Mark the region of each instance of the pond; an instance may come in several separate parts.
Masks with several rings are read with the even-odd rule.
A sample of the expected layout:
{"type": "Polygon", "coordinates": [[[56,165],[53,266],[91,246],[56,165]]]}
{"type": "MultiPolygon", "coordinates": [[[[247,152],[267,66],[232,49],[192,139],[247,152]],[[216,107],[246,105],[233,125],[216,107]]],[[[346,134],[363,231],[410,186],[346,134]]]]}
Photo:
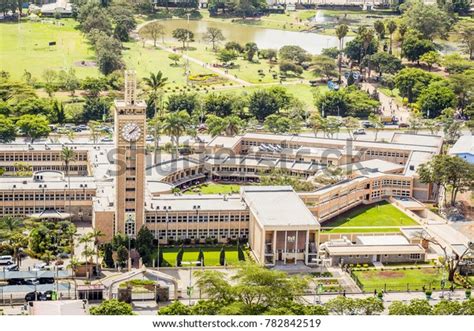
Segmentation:
{"type": "Polygon", "coordinates": [[[203,42],[202,38],[208,27],[213,27],[221,29],[227,41],[235,41],[244,44],[248,42],[255,42],[259,48],[271,48],[278,49],[286,45],[295,45],[299,46],[313,54],[320,54],[323,48],[338,46],[338,41],[336,37],[323,35],[309,32],[299,32],[279,30],[246,25],[221,22],[203,21],[196,21],[190,20],[189,23],[184,19],[164,20],[166,31],[165,39],[172,40],[171,32],[178,28],[187,28],[193,32],[197,42],[203,42]]]}

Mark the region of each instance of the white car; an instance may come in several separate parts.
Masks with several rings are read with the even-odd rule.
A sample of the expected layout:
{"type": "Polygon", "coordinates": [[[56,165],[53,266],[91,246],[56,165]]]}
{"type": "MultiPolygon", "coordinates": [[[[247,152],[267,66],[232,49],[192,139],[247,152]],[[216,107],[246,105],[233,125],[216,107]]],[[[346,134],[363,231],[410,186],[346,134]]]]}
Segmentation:
{"type": "Polygon", "coordinates": [[[10,265],[14,263],[13,258],[11,255],[3,255],[5,256],[0,256],[0,265],[10,265]]]}
{"type": "Polygon", "coordinates": [[[33,266],[32,271],[39,271],[44,270],[47,265],[46,263],[37,263],[33,266]]]}

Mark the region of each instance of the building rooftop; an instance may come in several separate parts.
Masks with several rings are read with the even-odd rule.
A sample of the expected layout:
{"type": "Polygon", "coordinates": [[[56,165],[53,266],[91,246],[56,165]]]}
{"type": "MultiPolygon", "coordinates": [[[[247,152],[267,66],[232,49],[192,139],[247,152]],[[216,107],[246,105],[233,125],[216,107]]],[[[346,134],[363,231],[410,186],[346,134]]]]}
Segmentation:
{"type": "Polygon", "coordinates": [[[276,227],[281,226],[290,227],[308,227],[319,228],[319,223],[290,185],[289,186],[243,186],[241,189],[241,195],[260,224],[264,226],[276,227]]]}
{"type": "Polygon", "coordinates": [[[376,171],[383,173],[388,173],[396,171],[402,171],[405,166],[391,162],[379,159],[373,159],[369,160],[353,163],[338,166],[349,173],[353,171],[359,171],[363,172],[363,170],[367,170],[376,171]]]}
{"type": "Polygon", "coordinates": [[[55,189],[59,190],[68,188],[68,181],[70,181],[70,187],[73,189],[85,188],[90,189],[95,189],[96,185],[94,177],[88,176],[70,176],[69,179],[64,176],[62,172],[56,171],[40,171],[34,173],[32,177],[16,177],[0,176],[0,187],[2,190],[25,189],[29,189],[33,190],[47,188],[48,190],[55,189]]]}
{"type": "Polygon", "coordinates": [[[409,243],[405,237],[400,235],[386,235],[384,236],[358,236],[357,239],[358,244],[367,245],[408,245],[409,243]]]}
{"type": "Polygon", "coordinates": [[[365,255],[378,254],[414,254],[418,253],[421,254],[425,253],[424,249],[419,245],[359,245],[337,246],[326,246],[325,249],[329,254],[333,256],[344,255],[360,255],[367,254],[365,255]]]}
{"type": "Polygon", "coordinates": [[[449,154],[469,154],[474,155],[474,136],[470,135],[462,135],[452,147],[449,151],[449,154]]]}
{"type": "Polygon", "coordinates": [[[232,210],[243,211],[247,209],[247,207],[238,194],[232,195],[181,195],[167,194],[154,199],[148,199],[146,203],[146,210],[152,210],[163,211],[168,210],[169,212],[178,211],[207,211],[232,210]]]}

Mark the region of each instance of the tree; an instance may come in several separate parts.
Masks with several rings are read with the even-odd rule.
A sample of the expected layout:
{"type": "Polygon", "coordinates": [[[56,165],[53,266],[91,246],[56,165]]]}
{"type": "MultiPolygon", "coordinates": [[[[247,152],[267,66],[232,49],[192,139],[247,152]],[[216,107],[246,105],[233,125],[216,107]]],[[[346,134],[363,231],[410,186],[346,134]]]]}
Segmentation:
{"type": "Polygon", "coordinates": [[[200,101],[198,95],[194,93],[180,93],[178,94],[173,94],[168,97],[167,108],[169,112],[173,113],[178,112],[184,110],[191,116],[200,106],[200,101]]]}
{"type": "Polygon", "coordinates": [[[61,70],[58,74],[58,82],[61,87],[70,93],[70,94],[73,98],[75,94],[75,91],[79,88],[80,84],[80,82],[75,73],[75,69],[71,68],[67,71],[65,70],[61,70]]]}
{"type": "Polygon", "coordinates": [[[206,32],[204,35],[203,39],[208,42],[212,43],[212,48],[214,52],[217,50],[216,45],[220,42],[224,41],[225,39],[221,29],[213,27],[208,27],[206,32]]]}
{"type": "Polygon", "coordinates": [[[168,113],[164,118],[163,129],[164,132],[171,136],[172,140],[174,141],[175,149],[175,157],[179,146],[179,138],[183,135],[187,128],[190,123],[190,117],[188,113],[184,110],[181,111],[168,113]]]}
{"type": "Polygon", "coordinates": [[[183,43],[183,49],[186,49],[186,44],[187,42],[189,47],[189,42],[193,40],[194,36],[193,32],[187,29],[181,28],[176,28],[172,33],[172,37],[183,43]]]}
{"type": "Polygon", "coordinates": [[[356,299],[355,305],[358,309],[358,313],[364,315],[373,315],[379,313],[379,314],[383,312],[384,311],[384,307],[383,303],[380,299],[373,297],[366,297],[368,298],[360,299],[356,299]]]}
{"type": "Polygon", "coordinates": [[[369,121],[373,126],[375,130],[375,139],[373,140],[377,141],[378,133],[380,130],[384,128],[384,126],[382,122],[380,117],[374,114],[370,114],[368,119],[369,121]]]}
{"type": "Polygon", "coordinates": [[[461,315],[462,313],[462,304],[456,301],[441,300],[441,301],[434,305],[432,313],[434,314],[432,315],[461,315]]]}
{"type": "Polygon", "coordinates": [[[4,143],[8,143],[14,141],[16,137],[16,128],[12,121],[8,118],[2,115],[0,115],[0,142],[4,143]]]}
{"type": "Polygon", "coordinates": [[[418,174],[422,183],[429,183],[443,187],[444,191],[446,192],[445,199],[449,188],[451,191],[451,200],[450,204],[454,205],[458,192],[463,192],[472,188],[474,181],[474,166],[458,156],[442,155],[436,155],[428,162],[420,165],[417,171],[418,174]]]}
{"type": "Polygon", "coordinates": [[[428,71],[431,71],[432,67],[434,64],[438,64],[441,62],[441,58],[440,54],[436,51],[430,51],[420,56],[419,60],[422,62],[426,63],[428,67],[428,71]]]}
{"type": "Polygon", "coordinates": [[[337,315],[354,315],[357,310],[356,302],[355,299],[343,296],[339,296],[335,298],[328,301],[325,305],[328,310],[333,313],[337,315]]]}
{"type": "Polygon", "coordinates": [[[405,37],[402,49],[403,54],[409,61],[413,62],[417,62],[419,65],[420,57],[424,54],[430,52],[435,51],[434,44],[429,40],[425,39],[421,39],[419,35],[415,33],[410,33],[405,37]]]}
{"type": "Polygon", "coordinates": [[[324,116],[343,116],[364,117],[374,112],[379,107],[380,103],[372,98],[364,91],[362,91],[353,86],[346,88],[342,88],[336,91],[329,91],[320,95],[316,99],[316,105],[323,115],[324,116]]]}
{"type": "Polygon", "coordinates": [[[471,21],[467,21],[465,22],[461,22],[458,26],[458,30],[463,47],[464,52],[468,55],[470,60],[474,60],[474,23],[470,22],[471,21]]]}
{"type": "MultiPolygon", "coordinates": [[[[150,38],[153,40],[154,46],[155,48],[157,45],[157,41],[160,36],[164,38],[165,32],[165,28],[163,24],[162,24],[158,21],[152,21],[144,26],[143,28],[139,30],[139,33],[142,38],[150,38]]],[[[164,41],[162,38],[162,42],[165,42],[164,41]]]]}
{"type": "Polygon", "coordinates": [[[122,47],[120,41],[111,36],[101,33],[94,44],[94,46],[96,53],[99,69],[105,76],[113,72],[122,68],[123,64],[121,57],[121,53],[122,47]]]}
{"type": "Polygon", "coordinates": [[[110,106],[110,102],[108,99],[100,97],[97,98],[93,97],[87,97],[83,107],[83,121],[85,122],[102,120],[106,120],[109,112],[110,106]]]}
{"type": "Polygon", "coordinates": [[[241,261],[245,261],[245,255],[241,245],[238,245],[238,260],[241,261]]]}
{"type": "Polygon", "coordinates": [[[177,54],[173,53],[168,56],[168,58],[175,63],[173,63],[174,66],[178,66],[178,60],[179,62],[182,56],[179,54],[177,54]]]}
{"type": "Polygon", "coordinates": [[[398,29],[400,37],[400,58],[403,58],[403,46],[405,38],[405,36],[408,30],[408,26],[404,23],[402,22],[399,27],[398,29]]]}
{"type": "Polygon", "coordinates": [[[223,63],[227,63],[235,60],[238,58],[238,54],[235,50],[221,49],[217,55],[217,59],[223,62],[223,63]]]}
{"type": "Polygon", "coordinates": [[[451,87],[447,86],[446,82],[440,81],[431,82],[430,85],[421,92],[418,98],[417,103],[418,107],[424,115],[428,118],[435,118],[441,115],[442,111],[447,108],[454,107],[456,104],[456,96],[451,87]]]}
{"type": "Polygon", "coordinates": [[[268,116],[277,112],[281,109],[285,109],[290,106],[290,104],[293,98],[287,91],[287,90],[281,87],[273,87],[269,89],[264,89],[258,90],[252,93],[249,98],[249,112],[257,118],[257,120],[262,121],[268,116]]]}
{"type": "Polygon", "coordinates": [[[116,299],[104,300],[100,305],[96,306],[90,308],[90,314],[93,315],[133,315],[132,307],[129,303],[119,301],[116,299]]]}
{"type": "Polygon", "coordinates": [[[199,250],[199,252],[197,260],[198,261],[200,262],[200,266],[204,266],[204,253],[201,247],[199,250]]]}
{"type": "Polygon", "coordinates": [[[393,35],[397,28],[397,25],[395,21],[393,20],[389,20],[387,23],[387,29],[389,33],[389,54],[392,54],[393,35]]]}
{"type": "Polygon", "coordinates": [[[302,74],[304,70],[303,71],[303,67],[299,65],[292,62],[286,61],[280,61],[279,66],[280,71],[286,75],[288,75],[288,72],[292,72],[293,74],[298,76],[302,74]]]}
{"type": "Polygon", "coordinates": [[[285,46],[284,46],[279,49],[279,55],[280,60],[284,60],[292,62],[297,64],[300,65],[304,62],[310,61],[311,57],[308,53],[308,52],[299,46],[289,45],[285,46]]]}
{"type": "Polygon", "coordinates": [[[370,38],[371,34],[368,33],[363,36],[359,35],[350,41],[346,43],[346,48],[345,46],[344,52],[348,58],[359,63],[360,64],[362,60],[366,55],[370,55],[376,53],[378,47],[376,38],[370,38]]]}
{"type": "Polygon", "coordinates": [[[427,300],[416,299],[412,299],[409,303],[406,304],[400,301],[395,301],[388,307],[389,315],[432,315],[432,308],[427,300]]]}
{"type": "Polygon", "coordinates": [[[127,265],[127,262],[129,258],[129,253],[127,249],[124,245],[122,245],[117,248],[117,261],[116,261],[119,266],[123,268],[124,267],[127,265]]]}
{"type": "Polygon", "coordinates": [[[110,243],[106,243],[103,247],[104,253],[104,257],[103,261],[106,267],[109,268],[114,268],[113,249],[112,244],[110,243]]]}
{"type": "Polygon", "coordinates": [[[177,267],[181,267],[181,265],[184,253],[184,248],[181,246],[178,251],[177,255],[176,256],[176,265],[177,267]]]}
{"type": "Polygon", "coordinates": [[[162,96],[161,91],[163,87],[167,84],[168,78],[163,76],[163,74],[160,70],[156,74],[150,73],[150,76],[142,79],[150,90],[149,99],[152,100],[154,113],[149,117],[154,117],[156,114],[156,105],[159,101],[160,105],[160,109],[162,107],[161,102],[162,96]]]}
{"type": "Polygon", "coordinates": [[[370,68],[374,70],[379,73],[380,78],[384,73],[391,74],[395,74],[403,68],[403,66],[400,59],[388,53],[383,52],[379,52],[374,54],[366,58],[370,60],[370,68]]]}
{"type": "Polygon", "coordinates": [[[337,26],[335,32],[339,42],[338,66],[338,82],[341,83],[342,67],[342,56],[344,41],[344,39],[349,31],[349,27],[345,24],[342,24],[337,26]]]}
{"type": "Polygon", "coordinates": [[[432,5],[427,5],[422,2],[424,1],[417,0],[406,2],[406,9],[403,14],[402,18],[409,27],[420,32],[424,38],[431,40],[436,36],[444,38],[447,34],[452,23],[452,20],[445,11],[439,8],[436,4],[432,5]]]}
{"type": "Polygon", "coordinates": [[[192,311],[191,308],[185,305],[179,301],[174,301],[173,303],[167,306],[160,308],[157,314],[160,315],[192,315],[192,311]]]}
{"type": "Polygon", "coordinates": [[[380,41],[384,39],[385,35],[385,24],[380,20],[376,20],[374,23],[374,29],[377,34],[380,41]]]}
{"type": "Polygon", "coordinates": [[[24,115],[19,118],[16,124],[17,126],[25,136],[27,136],[31,143],[32,143],[37,139],[48,136],[51,130],[49,126],[49,122],[45,116],[41,115],[24,115]]]}
{"type": "Polygon", "coordinates": [[[273,133],[289,133],[291,129],[291,121],[289,118],[282,115],[277,114],[274,114],[267,116],[264,122],[264,125],[267,130],[273,133]]]}
{"type": "Polygon", "coordinates": [[[151,232],[146,226],[142,226],[138,232],[135,242],[135,246],[142,260],[145,265],[150,265],[152,261],[152,253],[154,236],[151,232]]]}
{"type": "Polygon", "coordinates": [[[452,53],[454,54],[449,54],[444,56],[442,63],[448,73],[453,74],[458,73],[462,73],[467,70],[474,69],[474,62],[468,60],[464,58],[459,54],[457,53],[452,53]]]}
{"type": "Polygon", "coordinates": [[[252,42],[248,42],[247,44],[246,42],[244,49],[246,56],[247,61],[252,62],[255,55],[258,51],[258,48],[256,43],[252,42]]]}
{"type": "Polygon", "coordinates": [[[352,140],[353,138],[354,140],[353,131],[356,129],[360,127],[359,119],[356,118],[351,116],[347,116],[349,117],[345,117],[343,121],[344,125],[344,126],[347,130],[348,133],[352,140]]]}
{"type": "Polygon", "coordinates": [[[311,69],[314,75],[319,76],[325,76],[328,81],[333,77],[337,77],[336,65],[334,59],[331,58],[323,55],[319,55],[313,57],[311,65],[311,69]]]}
{"type": "Polygon", "coordinates": [[[416,101],[416,100],[423,89],[427,87],[431,82],[432,80],[439,79],[432,74],[417,68],[404,68],[396,74],[395,78],[394,76],[395,87],[399,89],[400,95],[407,98],[409,103],[416,101]]]}
{"type": "Polygon", "coordinates": [[[225,266],[226,265],[225,252],[225,248],[223,245],[220,251],[219,260],[219,262],[221,266],[225,266]]]}
{"type": "Polygon", "coordinates": [[[474,95],[470,92],[474,90],[474,69],[470,69],[465,71],[462,73],[453,74],[449,75],[450,84],[453,89],[453,91],[457,97],[457,107],[463,112],[468,105],[473,104],[474,100],[474,95]]]}
{"type": "MultiPolygon", "coordinates": [[[[71,194],[70,173],[70,163],[76,160],[76,157],[75,152],[72,148],[65,146],[64,146],[61,151],[61,158],[64,164],[65,168],[65,172],[68,182],[68,192],[69,196],[71,194]]],[[[70,220],[72,217],[72,215],[71,200],[73,200],[69,198],[69,208],[70,220]]]]}
{"type": "Polygon", "coordinates": [[[160,248],[158,252],[158,261],[157,265],[158,267],[162,267],[164,263],[163,250],[160,248]]]}
{"type": "Polygon", "coordinates": [[[233,50],[237,52],[238,53],[242,53],[244,49],[242,45],[241,46],[238,42],[232,41],[228,41],[224,46],[225,49],[229,50],[233,50]]]}

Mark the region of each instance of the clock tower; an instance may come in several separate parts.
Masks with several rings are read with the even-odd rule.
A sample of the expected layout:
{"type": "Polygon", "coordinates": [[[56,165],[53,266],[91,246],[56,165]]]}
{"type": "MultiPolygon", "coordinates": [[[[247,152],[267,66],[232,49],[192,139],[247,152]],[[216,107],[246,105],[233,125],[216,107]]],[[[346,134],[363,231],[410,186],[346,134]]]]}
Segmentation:
{"type": "Polygon", "coordinates": [[[124,100],[115,100],[114,129],[116,154],[115,203],[115,233],[121,232],[134,237],[144,223],[145,166],[146,132],[146,103],[142,100],[137,100],[136,83],[136,75],[134,71],[125,71],[125,87],[124,100]]]}

